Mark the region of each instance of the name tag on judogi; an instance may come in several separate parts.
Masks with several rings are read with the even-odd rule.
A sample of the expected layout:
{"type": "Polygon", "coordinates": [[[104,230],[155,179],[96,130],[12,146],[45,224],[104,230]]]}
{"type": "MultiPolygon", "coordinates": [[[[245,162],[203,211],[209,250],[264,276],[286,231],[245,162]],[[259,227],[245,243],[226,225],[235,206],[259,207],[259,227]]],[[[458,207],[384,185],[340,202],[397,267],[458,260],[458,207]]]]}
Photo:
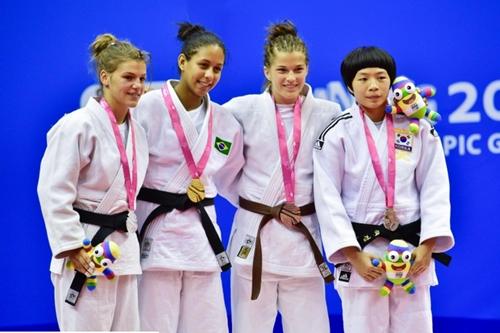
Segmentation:
{"type": "Polygon", "coordinates": [[[242,245],[239,251],[237,256],[243,259],[246,259],[248,256],[255,242],[255,237],[254,237],[250,235],[246,235],[242,245]]]}

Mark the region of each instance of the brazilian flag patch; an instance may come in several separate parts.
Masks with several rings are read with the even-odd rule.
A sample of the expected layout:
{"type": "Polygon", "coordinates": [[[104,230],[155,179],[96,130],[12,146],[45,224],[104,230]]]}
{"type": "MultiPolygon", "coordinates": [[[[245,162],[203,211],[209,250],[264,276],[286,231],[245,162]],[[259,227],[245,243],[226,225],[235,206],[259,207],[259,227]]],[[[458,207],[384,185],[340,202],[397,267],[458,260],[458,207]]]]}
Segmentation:
{"type": "Polygon", "coordinates": [[[225,155],[228,155],[230,151],[232,143],[228,141],[226,141],[218,137],[215,138],[215,143],[214,147],[221,153],[225,155]]]}

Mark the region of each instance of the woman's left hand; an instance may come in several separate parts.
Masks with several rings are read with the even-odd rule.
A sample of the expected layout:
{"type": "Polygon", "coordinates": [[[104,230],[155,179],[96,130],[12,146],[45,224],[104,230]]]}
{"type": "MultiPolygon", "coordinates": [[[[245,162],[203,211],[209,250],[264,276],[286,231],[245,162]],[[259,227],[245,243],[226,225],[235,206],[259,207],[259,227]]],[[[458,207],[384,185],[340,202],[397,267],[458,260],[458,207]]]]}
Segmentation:
{"type": "Polygon", "coordinates": [[[416,248],[414,250],[412,254],[412,259],[413,263],[408,274],[412,277],[416,277],[425,271],[429,266],[431,262],[431,258],[433,249],[435,244],[435,239],[432,238],[425,241],[416,248]]]}

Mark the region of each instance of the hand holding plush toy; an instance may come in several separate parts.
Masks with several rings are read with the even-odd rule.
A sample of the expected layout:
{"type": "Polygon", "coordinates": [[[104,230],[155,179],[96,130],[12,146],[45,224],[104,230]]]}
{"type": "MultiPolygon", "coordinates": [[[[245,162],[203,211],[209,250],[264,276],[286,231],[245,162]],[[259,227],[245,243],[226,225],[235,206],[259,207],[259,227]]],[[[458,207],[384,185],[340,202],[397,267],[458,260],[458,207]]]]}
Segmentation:
{"type": "Polygon", "coordinates": [[[405,114],[411,121],[409,128],[410,132],[418,135],[419,129],[418,119],[424,119],[434,126],[441,118],[440,114],[429,109],[424,99],[435,95],[435,89],[431,87],[415,87],[414,83],[406,77],[400,76],[395,79],[391,88],[394,96],[393,101],[393,105],[388,105],[386,108],[386,113],[397,114],[405,114]]]}
{"type": "MultiPolygon", "coordinates": [[[[95,267],[94,273],[98,273],[102,272],[108,280],[112,280],[115,276],[114,272],[110,268],[111,264],[115,262],[119,258],[121,254],[120,248],[115,242],[107,240],[101,243],[94,247],[91,246],[91,241],[87,239],[83,239],[83,247],[89,256],[95,267]]],[[[95,274],[87,278],[86,283],[88,291],[92,291],[96,288],[97,282],[97,278],[96,274],[95,274]]],[[[72,268],[72,264],[69,260],[68,264],[68,268],[72,268]]]]}
{"type": "Polygon", "coordinates": [[[408,244],[403,240],[396,239],[390,242],[383,258],[381,262],[379,259],[372,259],[372,264],[377,267],[382,267],[386,273],[386,280],[383,287],[380,290],[380,295],[385,297],[389,295],[394,285],[399,285],[404,288],[405,291],[410,294],[414,294],[416,289],[414,284],[407,276],[411,266],[411,253],[408,244]]]}

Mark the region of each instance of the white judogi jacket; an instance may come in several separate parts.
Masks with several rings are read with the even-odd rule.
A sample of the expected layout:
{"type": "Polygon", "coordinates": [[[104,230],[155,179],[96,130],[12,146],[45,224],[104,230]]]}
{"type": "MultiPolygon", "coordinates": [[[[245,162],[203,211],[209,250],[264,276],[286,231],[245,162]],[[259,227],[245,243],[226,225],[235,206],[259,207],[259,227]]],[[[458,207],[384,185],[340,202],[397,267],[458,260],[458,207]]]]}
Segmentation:
{"type": "MultiPolygon", "coordinates": [[[[285,201],[284,186],[279,149],[274,102],[269,92],[265,92],[259,95],[250,95],[234,98],[223,106],[231,110],[243,127],[245,164],[239,179],[234,184],[219,187],[219,192],[234,204],[238,205],[238,196],[270,206],[275,206],[285,201]]],[[[263,261],[263,272],[292,276],[319,276],[319,272],[314,260],[313,254],[307,239],[300,232],[291,230],[276,220],[272,220],[261,230],[261,238],[263,261]]],[[[295,205],[300,206],[313,202],[313,172],[312,155],[313,145],[321,130],[336,116],[340,113],[340,107],[333,102],[313,98],[311,86],[307,86],[308,92],[301,109],[301,142],[295,166],[295,205]]],[[[230,242],[230,255],[232,263],[239,266],[238,273],[250,278],[255,246],[254,242],[262,216],[240,208],[235,215],[230,242]],[[251,245],[251,250],[246,259],[236,256],[243,245],[251,245]]],[[[319,225],[315,214],[302,217],[303,221],[321,249],[319,225]]],[[[293,139],[291,130],[287,140],[289,156],[293,153],[292,147],[293,139]]]]}
{"type": "MultiPolygon", "coordinates": [[[[219,271],[220,269],[202,226],[200,216],[195,208],[182,212],[176,210],[160,216],[150,224],[144,238],[151,246],[148,251],[143,246],[141,263],[143,270],[159,270],[163,269],[201,271],[219,271]]],[[[161,90],[154,90],[144,95],[135,110],[134,115],[146,131],[149,144],[150,161],[143,187],[174,193],[185,193],[192,179],[162,95],[161,90]]],[[[212,176],[222,168],[228,180],[236,176],[243,162],[241,127],[231,114],[206,97],[205,105],[210,105],[206,110],[204,122],[199,134],[191,118],[178,98],[172,86],[172,80],[166,83],[177,111],[195,162],[199,161],[206,145],[208,133],[208,114],[213,111],[213,130],[210,157],[201,177],[207,198],[213,198],[218,194],[212,176]],[[227,155],[215,148],[215,140],[223,140],[232,144],[227,155]]],[[[159,205],[138,200],[137,216],[141,227],[150,212],[159,205]]],[[[214,205],[205,208],[220,236],[220,229],[217,223],[214,205]]]]}
{"type": "MultiPolygon", "coordinates": [[[[372,164],[364,131],[363,122],[357,105],[353,105],[327,127],[319,137],[314,154],[314,185],[316,209],[321,227],[322,237],[328,259],[335,264],[347,261],[340,249],[351,246],[359,247],[351,223],[382,224],[385,208],[385,196],[377,180],[372,164]]],[[[396,154],[395,210],[401,224],[406,224],[421,218],[421,242],[431,238],[438,237],[434,252],[443,252],[454,246],[454,239],[450,227],[450,198],[447,168],[440,138],[431,134],[429,123],[420,120],[420,133],[414,137],[407,129],[409,121],[405,116],[397,115],[394,119],[396,154]]],[[[387,183],[387,130],[385,117],[379,129],[367,116],[366,121],[375,142],[385,177],[387,183]]],[[[336,283],[352,287],[381,287],[381,281],[367,282],[353,270],[348,284],[337,279],[336,283]]],[[[432,285],[437,283],[433,260],[431,266],[414,281],[418,285],[432,285]]],[[[379,238],[365,247],[365,251],[381,257],[386,248],[388,241],[379,238]]]]}
{"type": "MultiPolygon", "coordinates": [[[[82,247],[83,238],[91,239],[100,227],[94,225],[82,224],[74,207],[103,214],[113,214],[129,210],[123,171],[120,161],[120,157],[111,123],[106,112],[95,99],[91,98],[84,107],[62,117],[47,134],[47,147],[41,163],[38,187],[38,194],[53,256],[65,251],[82,247]]],[[[114,232],[107,238],[117,243],[121,249],[121,257],[110,267],[116,275],[141,274],[139,259],[139,245],[134,229],[129,232],[114,232]]],[[[137,167],[137,191],[141,187],[146,171],[148,159],[148,148],[144,130],[132,119],[135,128],[137,167]]],[[[50,270],[54,273],[61,274],[65,260],[52,258],[50,270]]],[[[132,173],[132,139],[130,126],[126,143],[126,150],[132,173]]]]}

